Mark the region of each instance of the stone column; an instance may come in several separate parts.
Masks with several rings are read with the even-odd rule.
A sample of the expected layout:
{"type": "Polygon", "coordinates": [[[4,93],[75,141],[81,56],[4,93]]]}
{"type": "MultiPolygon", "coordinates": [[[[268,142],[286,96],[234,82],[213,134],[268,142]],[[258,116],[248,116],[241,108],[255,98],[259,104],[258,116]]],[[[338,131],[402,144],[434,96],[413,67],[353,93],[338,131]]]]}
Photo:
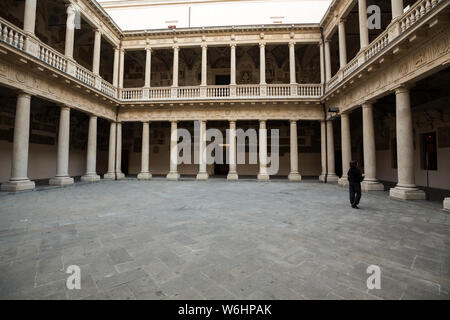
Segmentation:
{"type": "Polygon", "coordinates": [[[119,88],[121,89],[123,88],[124,74],[124,63],[125,51],[124,49],[120,49],[120,55],[119,72],[119,88]]]}
{"type": "Polygon", "coordinates": [[[36,0],[26,0],[25,2],[24,19],[23,30],[27,33],[33,35],[34,35],[35,31],[36,13],[36,0]]]}
{"type": "Polygon", "coordinates": [[[17,101],[14,128],[13,149],[12,158],[11,177],[9,181],[1,185],[1,190],[4,191],[14,192],[27,190],[31,190],[35,188],[35,183],[29,180],[27,172],[28,168],[28,153],[29,147],[30,119],[31,96],[28,94],[22,92],[18,94],[17,101]]]}
{"type": "Polygon", "coordinates": [[[59,132],[58,134],[57,157],[57,166],[56,175],[54,178],[50,179],[49,184],[62,186],[66,185],[70,185],[74,183],[74,179],[70,177],[68,173],[69,165],[69,147],[70,125],[70,107],[63,106],[60,110],[59,132]]]}
{"type": "Polygon", "coordinates": [[[365,48],[369,45],[369,37],[367,23],[367,9],[366,0],[358,0],[359,18],[359,22],[360,42],[360,47],[362,51],[365,48]]]}
{"type": "Polygon", "coordinates": [[[73,59],[74,36],[75,28],[75,19],[76,11],[74,6],[70,4],[67,8],[66,34],[65,43],[65,56],[70,59],[73,59]]]}
{"type": "Polygon", "coordinates": [[[231,44],[230,46],[231,50],[230,69],[230,85],[236,85],[236,46],[235,44],[231,44]]]}
{"type": "Polygon", "coordinates": [[[179,67],[179,48],[178,46],[174,46],[173,49],[173,85],[171,86],[175,87],[178,87],[178,83],[179,67]]]}
{"type": "Polygon", "coordinates": [[[338,181],[338,178],[335,172],[335,161],[334,142],[333,121],[329,120],[327,122],[327,145],[328,165],[328,169],[327,182],[334,182],[338,181]]]}
{"type": "Polygon", "coordinates": [[[352,159],[351,148],[351,141],[350,126],[349,113],[341,113],[341,137],[342,159],[342,175],[338,182],[339,185],[346,186],[349,184],[347,174],[350,166],[349,164],[352,159]]]}
{"type": "Polygon", "coordinates": [[[325,40],[325,67],[326,65],[325,71],[326,79],[327,83],[331,78],[331,63],[330,46],[330,42],[329,40],[325,40]]]}
{"type": "Polygon", "coordinates": [[[297,124],[297,120],[291,120],[290,123],[290,172],[287,178],[291,181],[301,181],[301,176],[298,171],[298,147],[297,124]]]}
{"type": "Polygon", "coordinates": [[[290,75],[290,84],[296,84],[296,72],[295,53],[295,44],[294,42],[290,42],[289,45],[289,57],[290,75]]]}
{"type": "Polygon", "coordinates": [[[150,88],[151,84],[151,57],[152,49],[150,48],[146,48],[146,55],[145,74],[145,86],[146,88],[150,88]]]}
{"type": "Polygon", "coordinates": [[[168,181],[169,180],[177,180],[181,177],[177,171],[178,146],[177,125],[177,121],[171,121],[171,126],[170,147],[170,170],[166,177],[168,181]]]}
{"type": "Polygon", "coordinates": [[[322,85],[325,81],[324,66],[324,59],[323,46],[321,42],[319,45],[320,64],[321,82],[322,85]]]}
{"type": "Polygon", "coordinates": [[[115,160],[116,166],[115,170],[116,172],[116,179],[119,180],[125,178],[124,172],[123,174],[121,170],[122,149],[122,123],[118,122],[116,126],[117,133],[116,134],[116,145],[117,143],[116,150],[116,162],[115,160]]]}
{"type": "Polygon", "coordinates": [[[202,51],[201,72],[201,86],[207,86],[207,47],[206,43],[201,45],[202,51]]]}
{"type": "Polygon", "coordinates": [[[99,75],[100,63],[101,43],[101,31],[98,29],[96,29],[95,32],[94,43],[93,62],[93,72],[95,75],[99,75]]]}
{"type": "Polygon", "coordinates": [[[370,103],[365,103],[362,105],[363,121],[363,142],[364,164],[364,171],[365,175],[364,180],[361,185],[362,191],[384,191],[384,186],[376,178],[376,159],[375,136],[374,130],[373,109],[373,105],[370,103]]]}
{"type": "Polygon", "coordinates": [[[347,63],[346,41],[345,26],[345,19],[341,19],[339,22],[338,32],[339,34],[339,47],[340,67],[341,69],[345,67],[347,63]]]}
{"type": "Polygon", "coordinates": [[[256,178],[260,181],[268,181],[270,178],[267,171],[267,136],[266,121],[264,120],[260,120],[259,123],[259,172],[256,178]]]}
{"type": "Polygon", "coordinates": [[[227,176],[227,180],[238,180],[237,168],[236,159],[236,121],[232,120],[230,120],[229,139],[229,150],[228,148],[229,154],[229,172],[227,176]]]}
{"type": "Polygon", "coordinates": [[[87,158],[86,173],[81,178],[82,181],[91,182],[96,182],[100,180],[100,176],[96,172],[96,163],[97,141],[97,116],[90,115],[89,124],[88,140],[87,151],[87,158]]]}
{"type": "Polygon", "coordinates": [[[390,197],[407,200],[425,199],[425,193],[416,187],[414,173],[414,155],[413,132],[413,126],[411,109],[409,88],[402,86],[395,90],[396,98],[396,121],[397,143],[398,183],[395,188],[390,188],[390,197]]]}
{"type": "Polygon", "coordinates": [[[262,85],[266,84],[266,79],[265,62],[266,64],[265,57],[265,43],[261,43],[259,44],[260,50],[260,84],[262,85]]]}
{"type": "Polygon", "coordinates": [[[319,176],[319,180],[322,181],[326,180],[325,179],[326,169],[326,150],[325,145],[326,147],[325,140],[326,131],[325,128],[325,121],[323,120],[320,121],[321,127],[321,166],[322,170],[321,171],[321,175],[319,176]]]}
{"type": "Polygon", "coordinates": [[[206,121],[202,120],[200,121],[199,146],[199,171],[196,178],[198,180],[207,180],[209,177],[207,171],[206,150],[206,121]]]}
{"type": "Polygon", "coordinates": [[[392,20],[402,15],[403,13],[404,8],[403,5],[403,0],[391,0],[392,16],[392,20]]]}
{"type": "Polygon", "coordinates": [[[115,164],[116,142],[116,122],[112,121],[110,124],[109,146],[108,161],[108,170],[106,174],[105,174],[103,178],[106,179],[110,179],[114,180],[116,176],[115,175],[115,164]]]}
{"type": "Polygon", "coordinates": [[[117,48],[114,48],[114,54],[113,73],[113,85],[119,87],[118,79],[119,77],[119,54],[120,56],[119,48],[115,47],[117,48]]]}
{"type": "Polygon", "coordinates": [[[152,176],[149,170],[149,122],[143,122],[142,141],[141,165],[141,171],[138,175],[137,178],[140,180],[149,180],[152,176]]]}

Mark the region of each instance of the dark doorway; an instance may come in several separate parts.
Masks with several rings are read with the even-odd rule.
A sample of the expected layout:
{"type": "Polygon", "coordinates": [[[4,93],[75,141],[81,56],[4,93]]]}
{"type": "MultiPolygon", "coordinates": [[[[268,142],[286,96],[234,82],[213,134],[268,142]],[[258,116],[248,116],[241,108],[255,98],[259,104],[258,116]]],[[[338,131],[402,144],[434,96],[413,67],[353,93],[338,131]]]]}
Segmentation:
{"type": "Polygon", "coordinates": [[[437,170],[437,153],[436,132],[432,132],[428,133],[422,134],[422,149],[421,166],[423,170],[437,170]]]}
{"type": "Polygon", "coordinates": [[[215,78],[215,85],[229,85],[230,83],[230,75],[216,75],[215,78]]]}
{"type": "Polygon", "coordinates": [[[335,153],[335,172],[337,176],[341,177],[343,173],[342,170],[342,154],[341,150],[336,150],[335,153]]]}
{"type": "Polygon", "coordinates": [[[223,148],[223,160],[219,162],[223,162],[224,163],[220,163],[214,162],[214,175],[217,176],[224,176],[228,174],[229,170],[229,166],[227,163],[226,158],[227,160],[227,154],[226,152],[227,150],[225,146],[223,148]]]}
{"type": "Polygon", "coordinates": [[[121,168],[122,173],[123,173],[126,175],[128,175],[129,171],[129,150],[127,149],[123,149],[122,151],[121,168]]]}

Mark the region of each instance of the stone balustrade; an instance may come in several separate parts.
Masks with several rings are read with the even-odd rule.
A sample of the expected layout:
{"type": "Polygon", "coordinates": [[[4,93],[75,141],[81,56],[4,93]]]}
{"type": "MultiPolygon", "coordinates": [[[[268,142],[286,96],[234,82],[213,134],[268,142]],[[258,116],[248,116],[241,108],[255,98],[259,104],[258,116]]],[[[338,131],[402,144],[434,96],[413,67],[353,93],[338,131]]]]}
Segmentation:
{"type": "Polygon", "coordinates": [[[0,39],[1,41],[10,45],[20,50],[24,50],[25,46],[24,47],[26,36],[26,34],[19,28],[11,24],[2,18],[0,18],[0,39]]]}

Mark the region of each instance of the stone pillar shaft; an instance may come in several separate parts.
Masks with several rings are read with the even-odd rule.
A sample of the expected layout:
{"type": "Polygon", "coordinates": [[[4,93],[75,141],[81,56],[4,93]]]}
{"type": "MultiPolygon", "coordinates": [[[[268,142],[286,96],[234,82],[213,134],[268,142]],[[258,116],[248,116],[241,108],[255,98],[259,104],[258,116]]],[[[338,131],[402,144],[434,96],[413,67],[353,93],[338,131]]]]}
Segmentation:
{"type": "Polygon", "coordinates": [[[74,36],[75,28],[75,16],[76,12],[75,8],[71,5],[70,4],[67,8],[66,34],[65,43],[65,56],[70,59],[73,59],[74,36]]]}
{"type": "Polygon", "coordinates": [[[119,80],[119,54],[120,56],[119,48],[114,48],[114,53],[113,72],[113,85],[119,87],[118,78],[119,80]]]}
{"type": "Polygon", "coordinates": [[[259,172],[257,178],[258,180],[265,181],[269,180],[269,176],[267,170],[267,136],[266,121],[264,120],[260,120],[259,123],[259,172]]]}
{"type": "Polygon", "coordinates": [[[199,143],[199,171],[197,175],[197,180],[204,180],[208,179],[207,167],[206,146],[206,121],[202,120],[198,122],[200,122],[199,143]]]}
{"type": "Polygon", "coordinates": [[[149,122],[143,122],[142,139],[142,143],[141,164],[141,171],[138,175],[137,178],[140,180],[147,180],[151,178],[151,175],[149,171],[149,147],[150,149],[149,142],[149,122]]]}
{"type": "Polygon", "coordinates": [[[326,147],[325,140],[326,131],[325,128],[325,121],[323,120],[320,121],[321,127],[321,167],[322,169],[321,174],[319,178],[319,180],[324,181],[325,176],[326,172],[326,150],[325,145],[326,147]]]}
{"type": "Polygon", "coordinates": [[[340,64],[340,68],[344,68],[346,66],[347,62],[346,42],[345,25],[345,20],[341,19],[339,22],[338,33],[339,31],[339,50],[340,64]]]}
{"type": "Polygon", "coordinates": [[[69,164],[69,147],[70,125],[70,108],[65,106],[60,109],[59,131],[58,135],[56,176],[54,178],[50,179],[49,183],[53,185],[66,185],[73,184],[74,180],[68,176],[69,164]]]}
{"type": "Polygon", "coordinates": [[[101,43],[101,31],[98,29],[96,29],[95,32],[94,43],[93,62],[93,72],[95,75],[99,75],[100,63],[101,43]]]}
{"type": "Polygon", "coordinates": [[[86,174],[80,178],[84,181],[92,182],[99,181],[100,179],[96,172],[96,163],[97,141],[97,116],[91,115],[89,119],[88,146],[87,144],[86,174]]]}
{"type": "Polygon", "coordinates": [[[230,70],[230,85],[236,85],[236,46],[235,44],[231,44],[230,48],[231,48],[230,70]]]}
{"type": "Polygon", "coordinates": [[[320,64],[321,81],[322,85],[325,81],[324,66],[324,59],[323,46],[321,42],[319,45],[320,64]]]}
{"type": "Polygon", "coordinates": [[[359,24],[360,42],[360,46],[361,50],[365,48],[369,45],[369,39],[367,21],[367,9],[366,0],[358,0],[359,24]]]}
{"type": "Polygon", "coordinates": [[[403,7],[403,0],[391,0],[392,16],[392,20],[393,20],[399,16],[401,16],[403,13],[404,8],[403,7]]]}
{"type": "Polygon", "coordinates": [[[25,1],[24,20],[24,25],[23,30],[27,33],[34,35],[35,31],[36,15],[36,0],[27,0],[25,1]]]}
{"type": "Polygon", "coordinates": [[[328,82],[331,78],[331,63],[330,46],[330,42],[329,40],[325,40],[325,69],[326,81],[328,82]]]}
{"type": "Polygon", "coordinates": [[[201,49],[202,47],[202,53],[201,72],[201,86],[206,86],[207,84],[207,46],[203,44],[202,43],[201,49]]]}
{"type": "Polygon", "coordinates": [[[177,46],[173,47],[173,87],[178,87],[178,83],[179,67],[179,48],[180,47],[177,46]]]}
{"type": "Polygon", "coordinates": [[[167,176],[168,181],[169,180],[178,180],[180,176],[179,175],[177,171],[178,152],[178,148],[177,141],[178,143],[177,126],[177,122],[172,120],[171,125],[170,146],[170,170],[167,176]]]}
{"type": "Polygon", "coordinates": [[[288,176],[289,181],[300,181],[301,177],[298,171],[298,146],[297,125],[297,121],[295,120],[291,120],[290,123],[290,172],[288,176]]]}
{"type": "Polygon", "coordinates": [[[397,142],[397,150],[398,184],[390,190],[390,196],[394,198],[406,199],[425,199],[425,193],[417,188],[416,189],[414,173],[414,154],[413,131],[413,126],[410,99],[410,93],[408,88],[402,86],[396,89],[396,120],[397,142]]]}
{"type": "Polygon", "coordinates": [[[362,190],[367,191],[380,191],[385,190],[383,186],[376,178],[376,156],[375,135],[374,130],[373,109],[373,105],[369,103],[362,104],[363,122],[363,142],[364,164],[364,169],[365,175],[364,180],[362,183],[362,190]]]}
{"type": "Polygon", "coordinates": [[[328,181],[332,181],[336,180],[335,165],[334,141],[333,125],[332,121],[328,120],[327,123],[327,144],[328,166],[328,181]]]}
{"type": "Polygon", "coordinates": [[[20,191],[34,189],[35,185],[34,182],[30,181],[27,174],[28,164],[29,141],[30,127],[30,119],[31,97],[28,93],[19,93],[17,99],[14,128],[13,149],[12,158],[11,177],[9,181],[5,183],[3,183],[1,187],[2,191],[20,191]]]}
{"type": "Polygon", "coordinates": [[[294,42],[290,42],[289,45],[289,57],[290,75],[290,84],[296,84],[296,71],[295,52],[295,44],[294,42]]]}
{"type": "Polygon", "coordinates": [[[229,170],[227,177],[228,180],[236,180],[238,179],[236,157],[236,121],[230,121],[229,138],[229,170]]]}
{"type": "Polygon", "coordinates": [[[146,51],[146,55],[145,74],[145,87],[148,88],[151,86],[151,56],[152,50],[149,48],[147,48],[146,51]]]}
{"type": "Polygon", "coordinates": [[[104,175],[104,179],[115,179],[115,163],[116,141],[116,122],[111,121],[110,126],[109,142],[108,163],[108,170],[106,174],[104,175]]]}
{"type": "Polygon", "coordinates": [[[260,84],[266,84],[266,78],[265,63],[266,65],[265,56],[265,45],[264,43],[260,43],[259,45],[260,49],[260,84]]]}
{"type": "Polygon", "coordinates": [[[123,123],[119,122],[116,125],[116,158],[115,162],[116,166],[115,170],[117,179],[122,179],[126,176],[122,173],[121,169],[122,151],[122,124],[123,123]]]}
{"type": "Polygon", "coordinates": [[[121,89],[123,88],[124,76],[124,63],[125,53],[124,49],[120,49],[120,55],[119,72],[119,88],[121,89]]]}
{"type": "Polygon", "coordinates": [[[341,116],[341,137],[342,159],[342,176],[339,181],[339,184],[344,185],[348,185],[347,175],[349,168],[349,164],[352,159],[351,150],[351,136],[349,114],[343,113],[341,116]]]}

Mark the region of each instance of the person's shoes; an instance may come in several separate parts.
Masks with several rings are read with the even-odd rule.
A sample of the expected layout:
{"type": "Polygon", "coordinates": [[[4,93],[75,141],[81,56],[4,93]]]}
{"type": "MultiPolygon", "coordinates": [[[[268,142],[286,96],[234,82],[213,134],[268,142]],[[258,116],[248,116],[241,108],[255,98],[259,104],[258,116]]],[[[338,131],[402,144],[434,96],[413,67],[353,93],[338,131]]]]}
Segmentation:
{"type": "Polygon", "coordinates": [[[360,208],[356,205],[354,205],[353,208],[358,209],[360,208]]]}
{"type": "Polygon", "coordinates": [[[355,205],[354,204],[350,205],[353,207],[351,208],[355,208],[355,205]]]}

